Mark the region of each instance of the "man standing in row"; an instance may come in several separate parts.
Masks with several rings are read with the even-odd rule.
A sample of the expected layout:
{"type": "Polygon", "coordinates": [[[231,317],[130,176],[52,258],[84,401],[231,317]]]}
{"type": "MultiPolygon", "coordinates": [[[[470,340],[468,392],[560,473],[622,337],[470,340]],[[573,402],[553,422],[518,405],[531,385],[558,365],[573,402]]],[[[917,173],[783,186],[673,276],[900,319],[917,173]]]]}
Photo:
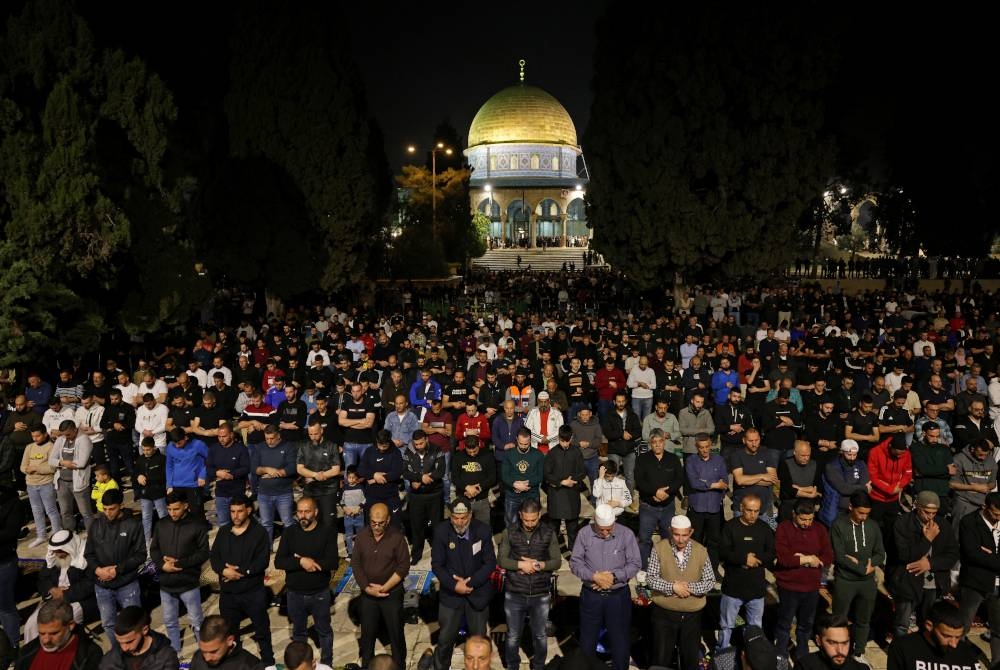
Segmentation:
{"type": "Polygon", "coordinates": [[[181,601],[185,605],[193,634],[197,637],[203,620],[202,602],[200,592],[200,581],[203,564],[209,559],[208,527],[203,516],[191,513],[189,501],[184,492],[175,490],[168,494],[166,499],[168,516],[155,526],[150,547],[150,557],[158,569],[163,617],[171,647],[179,656],[182,648],[179,622],[181,601]]]}
{"type": "Polygon", "coordinates": [[[547,655],[547,637],[546,628],[552,597],[552,575],[562,564],[557,535],[551,526],[540,522],[541,506],[537,500],[529,499],[522,504],[518,513],[519,523],[506,529],[500,539],[497,557],[498,564],[506,570],[504,590],[504,608],[508,630],[506,640],[504,666],[507,670],[518,670],[520,666],[520,641],[526,616],[530,616],[533,647],[533,656],[530,662],[531,670],[543,670],[547,655]]]}
{"type": "Polygon", "coordinates": [[[360,602],[360,651],[362,667],[369,667],[374,653],[375,640],[380,626],[383,622],[388,632],[393,658],[399,667],[405,667],[406,652],[403,616],[403,582],[409,571],[409,551],[403,532],[391,525],[389,507],[383,503],[376,503],[369,508],[369,526],[358,533],[354,542],[351,567],[357,584],[362,590],[360,602]]]}
{"type": "Polygon", "coordinates": [[[649,566],[645,576],[645,583],[653,593],[652,617],[654,634],[653,662],[663,666],[685,668],[697,668],[701,654],[701,615],[706,603],[706,595],[714,586],[715,576],[706,548],[692,539],[692,524],[688,517],[679,515],[671,518],[669,535],[656,544],[649,558],[649,566]],[[680,654],[679,662],[675,665],[673,659],[675,649],[680,654]]]}
{"type": "Polygon", "coordinates": [[[594,522],[578,534],[570,562],[571,571],[582,581],[580,612],[580,646],[589,657],[595,654],[599,634],[602,627],[606,629],[614,670],[627,670],[629,663],[629,633],[631,622],[632,604],[628,582],[642,569],[638,544],[632,531],[622,525],[617,524],[613,509],[601,503],[595,510],[594,522]]]}
{"type": "Polygon", "coordinates": [[[636,462],[636,485],[640,496],[639,517],[639,547],[643,566],[647,565],[652,547],[652,533],[658,530],[661,538],[667,537],[671,520],[674,516],[676,499],[684,482],[684,469],[679,459],[673,454],[665,452],[665,439],[661,429],[652,429],[650,437],[650,450],[639,456],[636,462]]]}
{"type": "Polygon", "coordinates": [[[775,645],[778,654],[787,658],[793,617],[796,622],[796,645],[794,657],[796,663],[808,654],[808,640],[812,632],[819,596],[820,583],[822,571],[833,562],[833,554],[828,532],[822,524],[815,523],[816,509],[813,500],[799,499],[792,511],[791,518],[780,523],[775,534],[776,566],[774,570],[779,596],[779,608],[775,631],[775,645]]]}
{"type": "Polygon", "coordinates": [[[452,653],[463,618],[470,635],[486,635],[490,602],[493,595],[491,576],[497,565],[490,526],[472,517],[471,509],[460,499],[452,505],[450,518],[435,527],[432,550],[432,567],[440,586],[439,624],[440,628],[438,643],[433,656],[434,670],[446,670],[451,667],[452,653]]]}
{"type": "Polygon", "coordinates": [[[254,629],[254,637],[257,642],[262,663],[267,667],[275,665],[268,614],[269,597],[264,582],[264,575],[268,567],[271,547],[266,531],[252,516],[252,506],[243,495],[234,495],[230,501],[230,524],[220,527],[211,549],[211,564],[220,581],[219,610],[237,643],[243,618],[250,618],[254,629]]]}
{"type": "Polygon", "coordinates": [[[141,521],[127,509],[123,509],[123,493],[118,489],[109,489],[103,494],[101,502],[104,508],[104,514],[95,519],[89,531],[85,552],[88,566],[87,571],[95,585],[95,591],[103,629],[106,633],[113,649],[118,648],[113,633],[117,617],[117,607],[141,606],[138,570],[147,558],[146,546],[141,521]]]}
{"type": "Polygon", "coordinates": [[[762,500],[754,494],[747,494],[740,502],[740,516],[731,520],[723,527],[720,554],[724,567],[724,575],[720,608],[720,631],[717,650],[722,650],[730,647],[730,638],[739,609],[744,608],[747,624],[761,627],[764,607],[764,597],[767,585],[765,571],[770,568],[775,556],[774,533],[760,518],[762,500]]]}
{"type": "Polygon", "coordinates": [[[859,491],[851,495],[847,514],[839,517],[834,521],[831,530],[831,542],[833,549],[835,566],[832,610],[835,615],[847,616],[853,608],[853,656],[863,657],[868,638],[869,626],[877,595],[875,569],[885,564],[886,554],[879,525],[869,518],[873,505],[867,493],[859,491]]]}
{"type": "Polygon", "coordinates": [[[915,611],[918,626],[922,628],[935,601],[950,590],[950,571],[959,558],[959,548],[953,537],[950,524],[943,516],[939,516],[940,502],[937,494],[931,491],[922,491],[916,497],[914,510],[897,518],[893,526],[895,564],[889,567],[886,582],[886,586],[893,598],[894,606],[893,632],[895,637],[904,637],[909,631],[910,616],[915,611]]]}
{"type": "Polygon", "coordinates": [[[316,500],[304,495],[297,503],[296,515],[298,523],[284,530],[275,559],[275,567],[285,571],[288,597],[288,613],[293,625],[292,640],[307,642],[308,616],[312,616],[319,642],[320,662],[328,666],[332,664],[333,633],[331,625],[332,601],[330,587],[331,574],[339,567],[336,526],[329,523],[320,523],[316,500]]]}

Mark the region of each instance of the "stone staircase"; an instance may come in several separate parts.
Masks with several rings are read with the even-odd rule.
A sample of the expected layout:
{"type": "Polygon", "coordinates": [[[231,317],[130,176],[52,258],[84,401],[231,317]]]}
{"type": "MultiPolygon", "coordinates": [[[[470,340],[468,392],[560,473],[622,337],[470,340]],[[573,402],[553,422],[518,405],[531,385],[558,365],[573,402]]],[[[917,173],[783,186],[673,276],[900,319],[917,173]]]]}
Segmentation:
{"type": "Polygon", "coordinates": [[[517,257],[521,257],[521,270],[530,265],[532,270],[543,271],[558,271],[562,269],[563,263],[574,263],[577,271],[583,269],[586,249],[574,247],[555,247],[557,248],[537,249],[496,249],[487,251],[484,255],[472,261],[475,267],[493,270],[518,270],[517,257]]]}

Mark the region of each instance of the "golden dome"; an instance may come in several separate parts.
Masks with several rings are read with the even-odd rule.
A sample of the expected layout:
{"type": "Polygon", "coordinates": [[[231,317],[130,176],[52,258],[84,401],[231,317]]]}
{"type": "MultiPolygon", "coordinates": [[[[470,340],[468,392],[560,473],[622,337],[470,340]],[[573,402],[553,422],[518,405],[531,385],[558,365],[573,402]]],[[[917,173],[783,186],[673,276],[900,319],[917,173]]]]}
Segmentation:
{"type": "Polygon", "coordinates": [[[577,136],[574,124],[568,113],[556,98],[540,88],[522,83],[507,88],[494,95],[481,107],[473,120],[469,131],[468,144],[470,148],[482,144],[509,143],[513,142],[562,144],[577,146],[577,136]]]}

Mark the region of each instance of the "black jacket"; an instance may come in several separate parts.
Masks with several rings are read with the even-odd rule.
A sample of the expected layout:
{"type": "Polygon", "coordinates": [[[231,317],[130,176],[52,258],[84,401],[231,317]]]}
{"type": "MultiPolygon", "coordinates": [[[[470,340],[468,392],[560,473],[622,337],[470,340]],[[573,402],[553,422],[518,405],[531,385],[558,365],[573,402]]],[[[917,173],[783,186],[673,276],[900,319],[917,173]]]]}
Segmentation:
{"type": "Polygon", "coordinates": [[[491,576],[497,565],[491,529],[488,525],[475,519],[471,519],[466,539],[462,539],[456,532],[450,520],[442,521],[434,528],[432,550],[432,569],[440,584],[439,598],[442,606],[457,608],[467,601],[475,610],[482,610],[488,607],[494,593],[491,576]],[[474,590],[469,595],[461,595],[455,592],[455,576],[470,577],[469,585],[474,590]]]}
{"type": "Polygon", "coordinates": [[[132,445],[132,432],[135,425],[136,411],[133,406],[124,402],[113,404],[109,402],[105,406],[100,427],[104,431],[106,443],[120,445],[132,445]],[[116,430],[113,425],[117,423],[122,426],[122,430],[116,430]]]}
{"type": "MultiPolygon", "coordinates": [[[[148,634],[153,639],[149,650],[141,657],[142,661],[137,670],[176,670],[179,666],[178,656],[172,648],[168,639],[162,634],[151,629],[148,634]]],[[[100,670],[136,670],[132,663],[133,657],[126,659],[120,649],[112,649],[100,660],[100,670]]]]}
{"type": "MultiPolygon", "coordinates": [[[[70,670],[98,670],[103,656],[102,649],[85,634],[78,632],[82,629],[78,626],[76,634],[78,638],[78,648],[72,664],[70,670]]],[[[29,670],[37,655],[41,650],[39,637],[24,646],[14,665],[14,670],[29,670]]]]}
{"type": "Polygon", "coordinates": [[[205,518],[189,513],[177,521],[173,521],[169,516],[159,521],[154,528],[150,549],[150,557],[158,569],[160,588],[168,593],[180,594],[199,586],[203,564],[209,559],[208,533],[209,528],[205,518]],[[164,556],[170,556],[178,559],[176,565],[181,568],[182,572],[164,572],[164,556]]]}
{"type": "Polygon", "coordinates": [[[311,531],[306,531],[297,523],[285,529],[281,537],[278,550],[275,557],[275,568],[286,571],[286,586],[291,591],[302,593],[315,593],[329,588],[331,573],[337,570],[339,563],[336,530],[331,526],[319,524],[311,531]],[[308,572],[302,568],[299,557],[308,557],[314,559],[322,569],[317,572],[308,572]]]}
{"type": "Polygon", "coordinates": [[[547,511],[549,519],[576,519],[580,516],[581,504],[581,490],[584,490],[583,480],[586,475],[582,453],[579,447],[572,445],[567,449],[563,449],[561,445],[557,444],[551,447],[545,458],[544,465],[544,481],[547,493],[547,511]],[[576,483],[573,487],[564,486],[561,481],[571,477],[576,483]]]}
{"type": "Polygon", "coordinates": [[[445,460],[444,455],[433,444],[428,443],[422,458],[412,447],[408,447],[403,450],[404,467],[403,478],[406,482],[406,490],[408,494],[435,494],[440,495],[443,489],[443,479],[446,473],[445,460]],[[434,481],[430,484],[422,484],[422,476],[426,474],[430,475],[434,481]],[[412,482],[421,482],[420,488],[415,489],[411,486],[412,482]]]}
{"type": "MultiPolygon", "coordinates": [[[[63,596],[67,603],[78,603],[84,611],[84,621],[96,619],[99,615],[94,588],[94,582],[85,570],[70,566],[67,571],[69,586],[63,596]]],[[[37,591],[44,600],[49,598],[49,591],[54,587],[58,587],[61,570],[58,566],[50,568],[46,565],[39,570],[37,581],[37,591]]]]}
{"type": "Polygon", "coordinates": [[[26,518],[26,504],[20,500],[15,490],[4,486],[0,491],[0,562],[17,558],[17,549],[18,537],[26,518]]]}
{"type": "Polygon", "coordinates": [[[210,558],[213,570],[220,576],[220,590],[230,593],[246,593],[256,588],[263,587],[264,575],[269,563],[270,549],[267,532],[255,519],[251,518],[247,529],[240,535],[232,534],[233,525],[229,524],[219,529],[211,549],[210,558]],[[227,581],[221,576],[226,564],[235,565],[244,577],[238,580],[227,581]]]}
{"type": "Polygon", "coordinates": [[[87,573],[96,584],[109,589],[116,589],[129,584],[138,578],[138,569],[145,562],[147,555],[144,533],[140,518],[132,514],[131,510],[123,508],[114,522],[110,521],[102,514],[95,517],[89,532],[84,554],[87,560],[87,573]],[[97,579],[95,572],[97,567],[117,566],[116,578],[104,583],[97,579]]]}
{"type": "Polygon", "coordinates": [[[930,552],[930,565],[939,593],[945,593],[950,590],[950,571],[959,558],[959,546],[954,540],[949,521],[939,516],[934,518],[940,530],[933,542],[929,542],[923,533],[923,526],[915,511],[897,517],[893,526],[894,546],[893,561],[888,570],[889,576],[887,588],[895,599],[918,602],[922,596],[923,591],[924,575],[911,575],[906,568],[907,564],[921,559],[930,552]]]}
{"type": "Polygon", "coordinates": [[[1000,573],[1000,553],[994,541],[993,534],[987,526],[979,510],[966,515],[960,522],[959,538],[961,566],[959,580],[960,586],[970,588],[982,594],[993,593],[996,576],[1000,573]]]}
{"type": "Polygon", "coordinates": [[[758,519],[754,524],[747,526],[738,518],[733,518],[724,524],[720,540],[720,556],[725,568],[722,590],[723,594],[745,600],[764,597],[766,588],[765,569],[771,569],[775,556],[775,544],[774,533],[766,523],[758,519]],[[761,564],[753,568],[746,567],[747,556],[752,551],[761,564]]]}
{"type": "Polygon", "coordinates": [[[166,498],[166,458],[157,449],[149,459],[140,454],[136,460],[136,476],[144,475],[147,479],[145,486],[140,486],[137,479],[135,485],[135,494],[137,498],[151,500],[166,498]]]}
{"type": "Polygon", "coordinates": [[[642,427],[638,415],[626,406],[626,416],[624,422],[614,409],[609,410],[605,415],[601,423],[602,433],[608,441],[608,453],[621,456],[625,456],[632,453],[642,434],[642,427]],[[629,432],[631,440],[624,440],[624,432],[629,432]]]}
{"type": "Polygon", "coordinates": [[[635,483],[640,496],[641,502],[660,508],[665,507],[673,509],[675,499],[680,494],[680,490],[685,480],[685,470],[677,456],[665,451],[658,460],[651,450],[642,454],[636,459],[635,472],[635,483]],[[668,496],[664,501],[659,501],[654,498],[656,491],[663,486],[669,487],[667,491],[668,496]]]}

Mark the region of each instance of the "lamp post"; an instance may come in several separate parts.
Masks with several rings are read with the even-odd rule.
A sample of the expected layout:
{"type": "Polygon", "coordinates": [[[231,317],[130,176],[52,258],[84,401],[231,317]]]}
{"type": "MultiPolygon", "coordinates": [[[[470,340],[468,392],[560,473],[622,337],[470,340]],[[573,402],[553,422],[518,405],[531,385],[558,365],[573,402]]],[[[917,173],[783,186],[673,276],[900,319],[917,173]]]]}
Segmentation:
{"type": "MultiPolygon", "coordinates": [[[[436,154],[443,151],[446,155],[450,155],[454,152],[450,147],[446,147],[442,142],[438,142],[431,150],[432,160],[432,238],[437,240],[436,221],[436,154]]],[[[407,152],[412,154],[416,152],[416,147],[412,145],[407,147],[407,152]]]]}

